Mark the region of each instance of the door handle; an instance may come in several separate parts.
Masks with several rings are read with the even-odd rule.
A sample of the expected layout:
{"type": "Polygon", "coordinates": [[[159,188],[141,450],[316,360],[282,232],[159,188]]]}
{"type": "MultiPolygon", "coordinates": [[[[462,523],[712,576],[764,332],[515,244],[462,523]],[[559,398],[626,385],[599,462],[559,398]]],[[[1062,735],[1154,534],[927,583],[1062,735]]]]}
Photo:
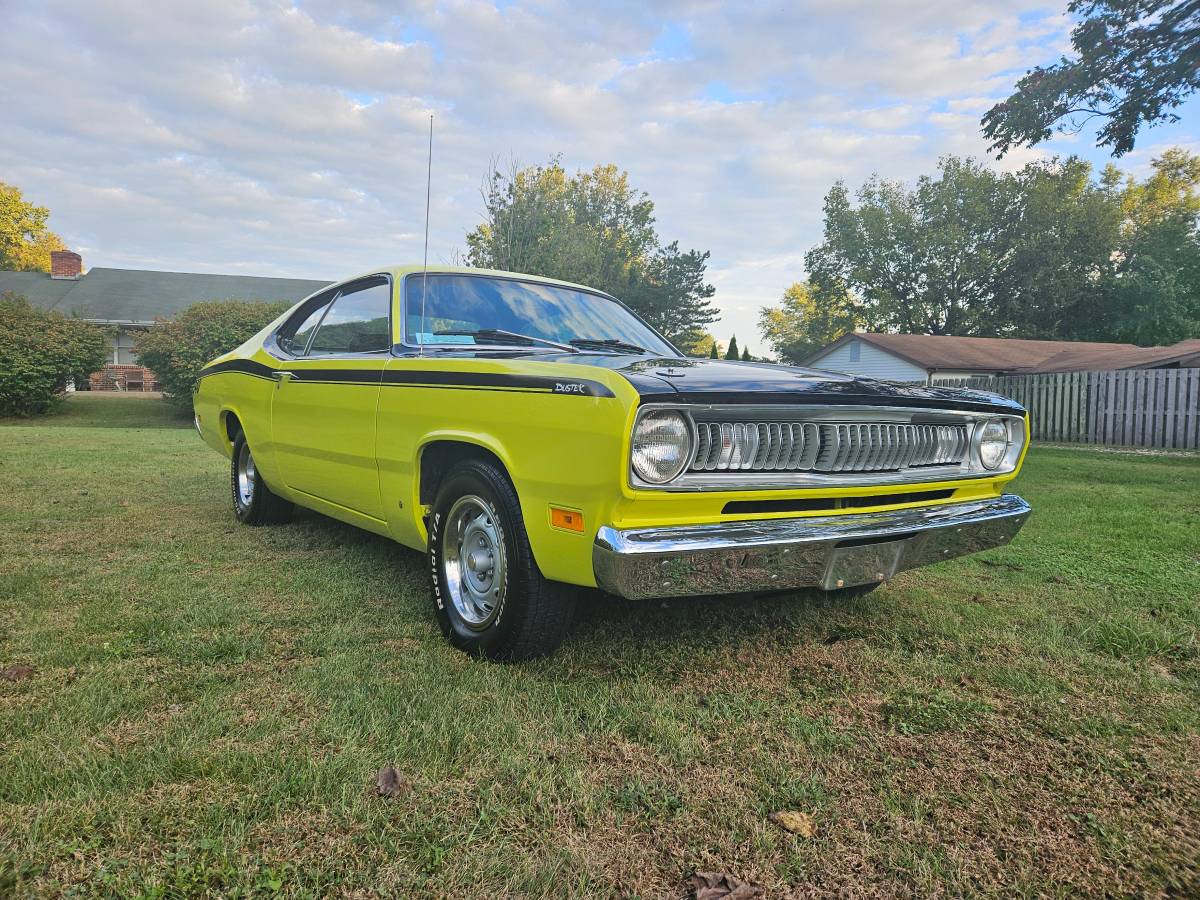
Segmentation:
{"type": "Polygon", "coordinates": [[[272,379],[281,384],[289,382],[296,377],[295,372],[276,370],[271,373],[272,379]]]}

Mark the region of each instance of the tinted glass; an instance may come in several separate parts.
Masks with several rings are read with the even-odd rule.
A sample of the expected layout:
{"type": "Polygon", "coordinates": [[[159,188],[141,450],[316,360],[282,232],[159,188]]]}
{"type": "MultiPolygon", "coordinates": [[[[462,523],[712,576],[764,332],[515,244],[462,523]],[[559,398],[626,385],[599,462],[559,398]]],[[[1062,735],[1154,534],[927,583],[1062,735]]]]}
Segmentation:
{"type": "Polygon", "coordinates": [[[422,323],[422,276],[418,274],[406,278],[406,336],[410,343],[441,344],[493,343],[484,336],[448,335],[437,332],[499,330],[566,343],[572,340],[614,340],[636,345],[656,354],[675,356],[676,352],[635,316],[616,302],[595,294],[562,287],[490,277],[435,274],[427,276],[427,289],[424,301],[425,317],[422,323]]]}
{"type": "Polygon", "coordinates": [[[320,321],[333,295],[331,292],[316,303],[309,313],[287,323],[277,336],[278,344],[284,351],[294,355],[303,355],[307,343],[320,321]]]}
{"type": "Polygon", "coordinates": [[[387,279],[373,279],[349,286],[337,298],[321,325],[309,349],[309,355],[375,352],[389,350],[392,344],[389,322],[391,291],[387,279]]]}

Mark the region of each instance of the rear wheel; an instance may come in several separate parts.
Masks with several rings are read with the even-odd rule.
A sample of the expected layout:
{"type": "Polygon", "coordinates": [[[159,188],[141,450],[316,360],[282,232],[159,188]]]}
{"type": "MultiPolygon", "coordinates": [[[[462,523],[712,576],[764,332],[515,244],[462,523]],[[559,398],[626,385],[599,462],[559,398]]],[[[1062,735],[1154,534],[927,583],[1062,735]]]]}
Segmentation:
{"type": "Polygon", "coordinates": [[[262,478],[244,433],[239,432],[234,439],[231,463],[231,486],[234,511],[239,521],[254,526],[283,523],[289,521],[293,512],[293,504],[273,493],[262,478]]]}
{"type": "Polygon", "coordinates": [[[534,561],[516,493],[504,472],[488,460],[470,460],[455,467],[442,482],[430,516],[428,557],[436,615],[441,630],[451,644],[467,652],[498,660],[518,661],[551,653],[562,643],[573,617],[576,589],[545,579],[534,561]]]}

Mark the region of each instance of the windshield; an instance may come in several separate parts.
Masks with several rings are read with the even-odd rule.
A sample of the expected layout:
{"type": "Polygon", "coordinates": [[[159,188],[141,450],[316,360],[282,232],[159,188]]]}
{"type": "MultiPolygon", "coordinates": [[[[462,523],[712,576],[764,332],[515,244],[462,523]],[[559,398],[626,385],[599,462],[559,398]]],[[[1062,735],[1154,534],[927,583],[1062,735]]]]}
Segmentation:
{"type": "Polygon", "coordinates": [[[523,336],[567,345],[576,340],[589,350],[609,349],[628,352],[631,345],[656,355],[677,356],[677,352],[620,304],[602,296],[565,287],[484,276],[437,273],[428,275],[422,324],[422,275],[416,274],[406,278],[405,312],[407,341],[429,345],[498,344],[520,343],[510,336],[523,336]]]}

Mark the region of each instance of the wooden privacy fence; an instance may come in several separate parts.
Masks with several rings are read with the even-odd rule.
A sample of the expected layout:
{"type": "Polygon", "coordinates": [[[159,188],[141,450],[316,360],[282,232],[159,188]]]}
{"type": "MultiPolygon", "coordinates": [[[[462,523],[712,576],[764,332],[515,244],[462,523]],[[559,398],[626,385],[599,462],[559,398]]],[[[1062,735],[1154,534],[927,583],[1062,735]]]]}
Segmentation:
{"type": "Polygon", "coordinates": [[[1065,373],[961,379],[937,382],[992,391],[1016,400],[1029,411],[1033,439],[1039,440],[1159,448],[1200,449],[1200,368],[1065,373]]]}

